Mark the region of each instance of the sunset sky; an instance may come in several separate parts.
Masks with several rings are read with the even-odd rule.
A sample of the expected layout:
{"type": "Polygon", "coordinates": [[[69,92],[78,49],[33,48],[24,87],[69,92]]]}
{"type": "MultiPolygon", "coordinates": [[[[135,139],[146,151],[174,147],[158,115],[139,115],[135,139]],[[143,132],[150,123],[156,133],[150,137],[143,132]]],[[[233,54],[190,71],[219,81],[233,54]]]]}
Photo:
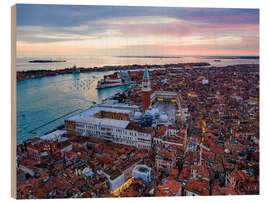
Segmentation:
{"type": "Polygon", "coordinates": [[[259,9],[232,9],[210,8],[174,8],[152,7],[128,7],[106,6],[77,6],[17,4],[17,56],[27,56],[64,55],[82,56],[93,55],[120,56],[159,55],[259,55],[259,9]]]}

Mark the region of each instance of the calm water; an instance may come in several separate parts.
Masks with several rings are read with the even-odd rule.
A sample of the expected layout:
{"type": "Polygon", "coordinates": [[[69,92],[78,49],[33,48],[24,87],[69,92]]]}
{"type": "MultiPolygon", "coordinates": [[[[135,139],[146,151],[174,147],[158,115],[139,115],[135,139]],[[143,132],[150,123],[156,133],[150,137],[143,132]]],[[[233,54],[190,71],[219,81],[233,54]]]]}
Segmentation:
{"type": "MultiPolygon", "coordinates": [[[[64,119],[70,116],[71,112],[75,113],[87,108],[95,103],[99,103],[104,99],[110,97],[119,91],[123,91],[128,88],[128,86],[124,86],[109,88],[101,90],[96,90],[97,81],[102,78],[105,74],[109,74],[113,72],[100,72],[96,73],[83,73],[71,75],[62,75],[50,77],[46,77],[17,82],[17,144],[21,143],[22,141],[35,136],[41,136],[45,133],[63,124],[64,119]],[[47,125],[44,124],[53,121],[47,125]]],[[[37,58],[17,58],[16,70],[54,69],[60,69],[76,65],[79,67],[89,67],[109,65],[142,64],[162,64],[186,62],[208,62],[213,65],[220,66],[236,64],[259,63],[259,59],[222,59],[221,62],[214,62],[214,59],[207,59],[191,57],[175,58],[138,58],[116,57],[83,57],[74,59],[66,57],[67,58],[56,58],[59,59],[64,59],[68,62],[43,64],[28,63],[28,60],[35,59],[37,58]]],[[[44,59],[52,59],[48,57],[44,59]]]]}
{"type": "Polygon", "coordinates": [[[250,64],[259,63],[259,59],[223,59],[219,62],[215,62],[214,59],[209,59],[201,57],[192,57],[170,58],[147,58],[125,57],[99,56],[81,56],[74,58],[68,56],[64,57],[58,57],[58,58],[51,56],[41,58],[17,58],[16,70],[20,71],[25,70],[29,70],[46,69],[44,70],[53,69],[61,69],[69,67],[73,67],[75,65],[79,67],[99,67],[113,65],[128,65],[137,64],[141,65],[148,64],[168,64],[172,63],[177,64],[175,63],[198,62],[209,62],[210,64],[218,67],[223,66],[235,64],[244,64],[248,63],[250,64]],[[51,59],[66,60],[66,62],[50,63],[36,64],[38,63],[29,63],[28,60],[34,60],[36,59],[51,59]]]}

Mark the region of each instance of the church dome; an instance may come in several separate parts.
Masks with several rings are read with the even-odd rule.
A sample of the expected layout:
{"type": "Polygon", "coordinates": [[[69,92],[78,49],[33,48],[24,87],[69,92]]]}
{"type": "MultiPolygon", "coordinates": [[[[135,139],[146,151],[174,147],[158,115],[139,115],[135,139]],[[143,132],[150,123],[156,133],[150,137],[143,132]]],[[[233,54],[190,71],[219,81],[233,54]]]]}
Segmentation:
{"type": "Polygon", "coordinates": [[[168,121],[168,117],[166,113],[163,112],[160,116],[159,119],[161,122],[167,122],[168,121]]]}
{"type": "Polygon", "coordinates": [[[158,109],[159,108],[154,108],[152,111],[154,117],[159,117],[160,113],[158,109]]]}
{"type": "Polygon", "coordinates": [[[138,111],[136,113],[135,111],[134,118],[136,119],[140,119],[142,117],[142,113],[138,111]]]}
{"type": "Polygon", "coordinates": [[[151,115],[153,117],[158,117],[159,115],[160,114],[158,109],[156,108],[148,107],[150,108],[146,111],[146,115],[151,115]]]}

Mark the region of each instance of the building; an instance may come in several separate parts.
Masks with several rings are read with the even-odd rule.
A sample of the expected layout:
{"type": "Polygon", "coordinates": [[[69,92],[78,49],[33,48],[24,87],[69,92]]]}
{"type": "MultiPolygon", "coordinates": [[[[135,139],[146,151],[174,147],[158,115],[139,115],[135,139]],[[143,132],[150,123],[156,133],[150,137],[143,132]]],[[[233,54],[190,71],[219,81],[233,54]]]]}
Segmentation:
{"type": "Polygon", "coordinates": [[[177,136],[179,133],[179,127],[175,124],[171,124],[173,125],[169,125],[166,132],[166,136],[177,136]]]}
{"type": "Polygon", "coordinates": [[[185,196],[208,196],[209,194],[210,187],[208,181],[202,180],[189,179],[185,185],[184,187],[183,194],[185,196]]]}
{"type": "Polygon", "coordinates": [[[171,152],[161,151],[159,151],[155,157],[155,164],[157,169],[161,171],[166,171],[168,172],[171,167],[172,169],[175,165],[176,161],[175,155],[171,152]]]}
{"type": "Polygon", "coordinates": [[[225,183],[227,187],[229,187],[235,189],[245,182],[246,177],[244,173],[242,172],[244,171],[238,170],[233,170],[232,172],[228,172],[226,175],[225,183]]]}
{"type": "Polygon", "coordinates": [[[40,169],[39,167],[38,169],[37,163],[33,160],[25,158],[21,159],[18,163],[18,167],[17,165],[18,169],[19,169],[25,173],[28,174],[33,177],[40,169]]]}
{"type": "Polygon", "coordinates": [[[157,186],[154,191],[154,196],[181,196],[182,191],[182,187],[181,183],[176,181],[176,180],[169,178],[163,180],[161,185],[157,186]]]}
{"type": "Polygon", "coordinates": [[[27,146],[27,156],[28,158],[36,161],[39,162],[41,161],[41,155],[40,157],[41,151],[40,147],[39,145],[31,144],[27,146]]]}
{"type": "Polygon", "coordinates": [[[47,141],[59,141],[57,142],[65,141],[68,139],[66,138],[65,138],[62,136],[66,134],[66,131],[64,130],[57,130],[55,131],[54,131],[39,138],[42,140],[47,141]]]}
{"type": "Polygon", "coordinates": [[[30,159],[34,160],[38,163],[43,162],[41,161],[46,161],[50,155],[54,155],[57,153],[58,149],[58,144],[59,143],[50,141],[52,142],[46,141],[48,140],[42,141],[40,138],[40,140],[34,143],[31,143],[27,145],[27,157],[30,159]]]}
{"type": "Polygon", "coordinates": [[[152,144],[152,138],[154,134],[154,129],[150,127],[146,128],[141,127],[133,120],[134,118],[135,108],[131,108],[125,107],[119,108],[119,104],[114,105],[112,104],[110,105],[101,105],[90,108],[84,111],[65,120],[65,127],[67,132],[73,135],[77,135],[89,137],[94,137],[110,141],[121,144],[132,146],[139,148],[150,149],[152,144]]]}
{"type": "Polygon", "coordinates": [[[148,184],[151,182],[151,168],[148,167],[148,166],[140,164],[139,164],[135,166],[132,172],[134,179],[141,179],[145,181],[147,185],[148,184]]]}
{"type": "Polygon", "coordinates": [[[124,164],[122,168],[120,168],[124,175],[125,181],[126,181],[133,176],[132,174],[133,170],[136,166],[141,160],[141,158],[136,158],[138,159],[128,160],[127,160],[125,164],[124,164]]]}
{"type": "Polygon", "coordinates": [[[144,181],[140,179],[135,179],[137,180],[133,180],[129,187],[124,190],[121,195],[121,197],[138,197],[142,196],[143,193],[146,187],[146,185],[144,181]]]}
{"type": "Polygon", "coordinates": [[[113,170],[114,169],[108,169],[103,172],[107,179],[108,179],[109,183],[110,190],[113,192],[117,189],[124,184],[124,175],[121,171],[117,169],[113,170]]]}
{"type": "Polygon", "coordinates": [[[151,93],[152,95],[151,85],[149,77],[149,73],[147,68],[145,68],[143,77],[142,86],[142,111],[144,112],[149,108],[151,101],[151,93]]]}
{"type": "Polygon", "coordinates": [[[191,178],[195,179],[196,180],[202,179],[208,181],[210,180],[208,171],[206,167],[201,165],[192,165],[190,166],[191,172],[191,178]]]}

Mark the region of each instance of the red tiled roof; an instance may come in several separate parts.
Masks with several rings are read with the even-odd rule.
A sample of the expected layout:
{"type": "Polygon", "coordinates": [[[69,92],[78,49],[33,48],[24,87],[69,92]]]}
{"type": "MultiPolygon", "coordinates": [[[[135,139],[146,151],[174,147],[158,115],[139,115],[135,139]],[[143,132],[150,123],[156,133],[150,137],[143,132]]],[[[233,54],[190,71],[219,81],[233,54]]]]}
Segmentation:
{"type": "MultiPolygon", "coordinates": [[[[160,185],[155,188],[155,193],[154,191],[155,196],[176,196],[177,194],[179,191],[181,187],[181,183],[180,183],[173,179],[168,179],[167,177],[166,182],[166,183],[162,185],[160,185]]],[[[178,195],[182,195],[180,194],[178,194],[178,195]]]]}
{"type": "Polygon", "coordinates": [[[150,127],[143,128],[138,125],[138,124],[134,122],[130,122],[127,126],[126,129],[132,130],[136,130],[136,131],[144,133],[149,133],[147,134],[153,133],[154,129],[150,127]]]}
{"type": "Polygon", "coordinates": [[[198,180],[190,179],[187,182],[186,186],[185,184],[185,190],[187,190],[194,193],[202,196],[206,196],[209,195],[209,185],[207,181],[203,180],[198,180]]]}

